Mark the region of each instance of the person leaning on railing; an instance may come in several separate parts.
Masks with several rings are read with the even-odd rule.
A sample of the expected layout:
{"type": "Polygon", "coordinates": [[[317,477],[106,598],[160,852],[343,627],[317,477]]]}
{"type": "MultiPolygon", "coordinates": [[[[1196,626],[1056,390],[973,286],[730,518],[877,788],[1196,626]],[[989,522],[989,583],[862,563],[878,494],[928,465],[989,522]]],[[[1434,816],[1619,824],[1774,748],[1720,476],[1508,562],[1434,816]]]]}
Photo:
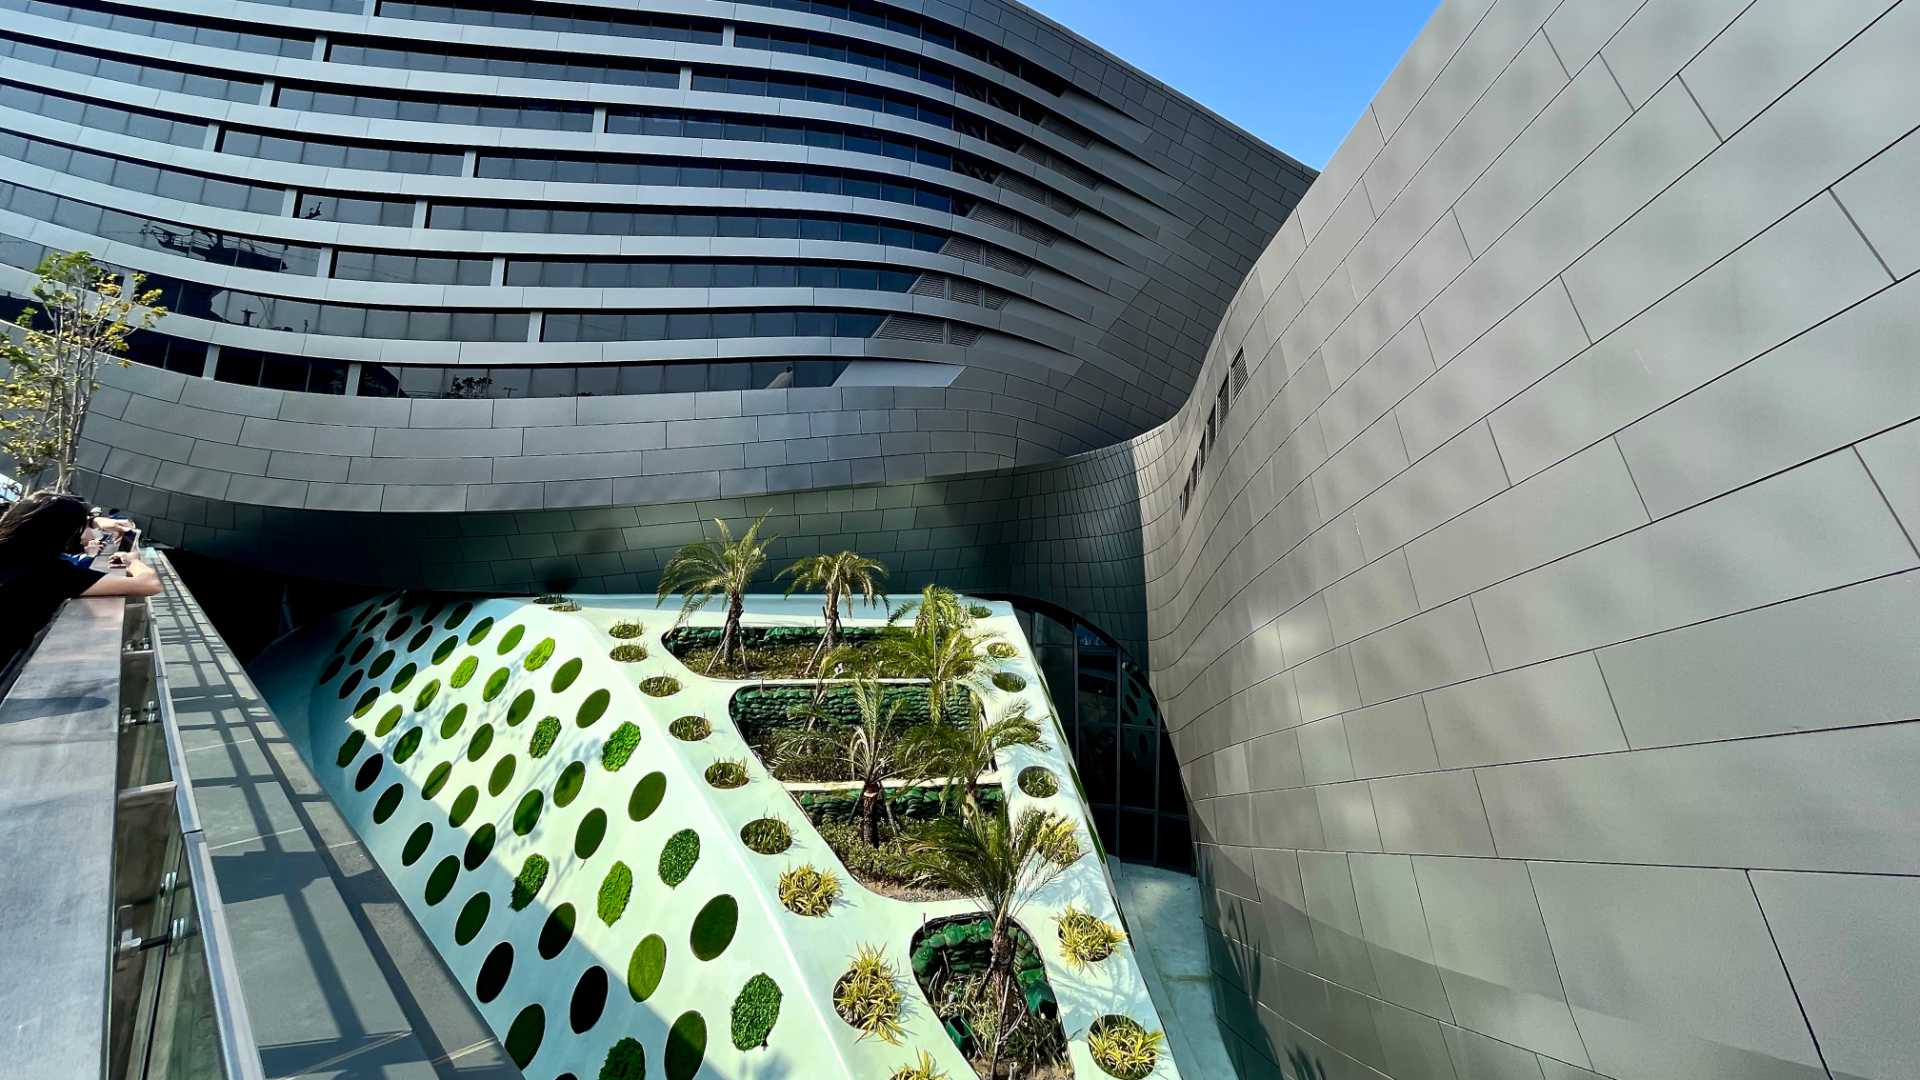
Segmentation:
{"type": "Polygon", "coordinates": [[[38,491],[19,500],[0,519],[0,670],[23,651],[64,600],[77,597],[146,597],[162,591],[159,577],[134,551],[113,554],[108,570],[94,569],[85,549],[88,531],[126,536],[132,523],[91,515],[88,506],[77,497],[38,491]]]}

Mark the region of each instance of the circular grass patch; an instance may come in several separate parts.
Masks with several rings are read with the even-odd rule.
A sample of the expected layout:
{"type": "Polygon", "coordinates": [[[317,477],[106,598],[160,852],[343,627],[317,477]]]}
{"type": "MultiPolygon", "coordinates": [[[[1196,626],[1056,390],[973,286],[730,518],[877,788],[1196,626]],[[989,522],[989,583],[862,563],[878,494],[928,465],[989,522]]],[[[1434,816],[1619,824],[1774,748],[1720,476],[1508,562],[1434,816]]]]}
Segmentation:
{"type": "Polygon", "coordinates": [[[500,942],[487,955],[476,978],[475,993],[477,1000],[483,1004],[491,1002],[500,994],[509,978],[513,967],[514,951],[510,943],[500,942]]]}
{"type": "Polygon", "coordinates": [[[472,603],[462,601],[454,606],[442,624],[442,628],[451,630],[457,627],[472,612],[472,603]]]}
{"type": "Polygon", "coordinates": [[[397,658],[397,653],[390,649],[382,652],[373,662],[367,670],[367,678],[377,678],[381,676],[390,668],[397,658]]]}
{"type": "Polygon", "coordinates": [[[666,787],[666,778],[662,772],[656,771],[645,775],[635,786],[629,800],[628,813],[631,820],[637,822],[644,821],[654,813],[662,802],[666,787]]]}
{"type": "Polygon", "coordinates": [[[608,825],[608,818],[604,810],[596,808],[586,813],[577,829],[574,847],[577,858],[584,860],[591,857],[597,850],[603,841],[608,825]]]}
{"type": "Polygon", "coordinates": [[[635,1002],[644,1002],[656,991],[663,977],[667,959],[667,949],[663,938],[656,934],[649,934],[636,945],[628,964],[627,981],[630,995],[635,1002]]]}
{"type": "Polygon", "coordinates": [[[439,861],[432,870],[424,891],[424,898],[429,906],[437,905],[451,890],[460,872],[460,863],[457,857],[449,855],[439,861]]]}
{"type": "Polygon", "coordinates": [[[998,672],[993,675],[992,682],[999,689],[1005,692],[1013,693],[1023,691],[1027,684],[1024,678],[1012,672],[998,672]]]}
{"type": "Polygon", "coordinates": [[[470,762],[479,762],[490,749],[494,738],[494,728],[489,724],[484,724],[477,728],[470,741],[465,755],[470,762]]]}
{"type": "Polygon", "coordinates": [[[562,903],[551,911],[541,931],[537,946],[540,957],[551,960],[560,954],[573,939],[576,917],[574,907],[569,903],[562,903]]]}
{"type": "Polygon", "coordinates": [[[359,698],[351,715],[356,719],[364,717],[371,709],[379,697],[381,692],[378,688],[369,688],[359,698]]]}
{"type": "Polygon", "coordinates": [[[618,621],[608,630],[608,634],[615,639],[627,640],[639,637],[644,633],[644,627],[641,623],[633,621],[618,621]]]}
{"type": "Polygon", "coordinates": [[[749,822],[740,829],[741,841],[751,850],[764,855],[773,855],[785,852],[792,844],[791,828],[778,818],[762,817],[749,822]]]}
{"type": "Polygon", "coordinates": [[[527,688],[515,697],[507,712],[506,721],[508,726],[516,726],[528,717],[535,706],[535,694],[533,690],[527,688]]]}
{"type": "Polygon", "coordinates": [[[664,1052],[664,1070],[667,1080],[693,1080],[703,1063],[707,1035],[705,1022],[698,1012],[688,1011],[675,1020],[669,1031],[664,1052]]]}
{"type": "Polygon", "coordinates": [[[641,740],[641,733],[638,727],[630,722],[623,721],[602,746],[602,765],[609,772],[618,771],[628,762],[641,740]]]}
{"type": "Polygon", "coordinates": [[[648,649],[643,645],[631,643],[626,643],[614,647],[609,653],[609,658],[617,662],[632,663],[643,661],[648,658],[648,649]]]}
{"type": "Polygon", "coordinates": [[[1017,650],[1012,644],[1005,642],[993,642],[988,644],[987,649],[988,656],[995,659],[1005,660],[1014,658],[1017,654],[1017,650]]]}
{"type": "Polygon", "coordinates": [[[543,639],[529,651],[523,662],[524,669],[528,671],[535,671],[545,666],[553,656],[556,646],[554,639],[550,637],[543,639]]]}
{"type": "Polygon", "coordinates": [[[1029,766],[1019,772],[1017,782],[1020,790],[1031,797],[1040,798],[1049,798],[1058,792],[1058,781],[1053,772],[1041,766],[1029,766]]]}
{"type": "Polygon", "coordinates": [[[497,655],[505,655],[515,648],[523,638],[525,633],[525,625],[515,625],[507,630],[500,639],[496,647],[497,655]]]}
{"type": "Polygon", "coordinates": [[[396,693],[405,689],[409,684],[418,671],[418,666],[410,662],[404,665],[396,672],[389,688],[396,693]]]}
{"type": "Polygon", "coordinates": [[[466,704],[462,703],[453,706],[443,718],[440,728],[440,737],[447,739],[456,735],[464,723],[468,713],[468,708],[466,704]]]}
{"type": "Polygon", "coordinates": [[[677,679],[671,676],[663,675],[656,675],[642,681],[639,685],[642,692],[654,697],[665,697],[676,693],[681,689],[681,685],[677,679]]]}
{"type": "Polygon", "coordinates": [[[433,799],[445,786],[451,776],[452,766],[451,762],[442,762],[434,766],[421,790],[422,797],[429,800],[433,799]]]}
{"type": "Polygon", "coordinates": [[[616,861],[609,869],[599,889],[597,901],[597,914],[604,923],[610,926],[616,923],[624,913],[630,899],[633,881],[631,869],[623,862],[616,861]]]}
{"type": "Polygon", "coordinates": [[[480,825],[470,837],[463,853],[463,865],[468,870],[477,869],[491,853],[495,845],[496,831],[492,823],[480,825]]]}
{"type": "Polygon", "coordinates": [[[469,683],[477,672],[479,661],[477,656],[470,655],[463,658],[449,677],[449,685],[456,689],[463,688],[469,683]]]}
{"type": "Polygon", "coordinates": [[[544,1010],[538,1005],[528,1005],[516,1016],[510,1027],[503,1046],[518,1068],[525,1070],[537,1054],[544,1039],[545,1021],[544,1010]]]}
{"type": "Polygon", "coordinates": [[[415,711],[422,711],[429,707],[437,696],[441,688],[440,680],[434,679],[423,685],[416,695],[414,706],[415,711]]]}
{"type": "Polygon", "coordinates": [[[523,836],[529,835],[537,824],[543,809],[544,797],[541,791],[536,788],[525,793],[517,805],[512,817],[512,826],[516,835],[523,836]]]}
{"type": "Polygon", "coordinates": [[[561,725],[557,718],[549,716],[541,719],[533,730],[529,747],[530,756],[536,759],[546,756],[551,750],[561,730],[561,725]]]}
{"type": "Polygon", "coordinates": [[[400,705],[395,705],[384,714],[376,724],[373,733],[375,737],[384,737],[394,729],[404,714],[404,710],[400,705]]]}
{"type": "Polygon", "coordinates": [[[586,728],[598,721],[605,714],[610,702],[610,692],[603,688],[595,690],[584,699],[576,712],[576,722],[579,727],[586,728]]]}
{"type": "Polygon", "coordinates": [[[366,742],[366,735],[358,729],[352,729],[341,745],[336,755],[336,763],[338,767],[344,768],[352,762],[366,742]]]}
{"type": "Polygon", "coordinates": [[[587,1032],[598,1022],[606,1004],[609,982],[605,969],[595,964],[583,972],[574,989],[569,1006],[569,1025],[576,1034],[587,1032]]]}
{"type": "Polygon", "coordinates": [[[582,762],[574,761],[566,767],[556,782],[554,790],[554,804],[559,807],[566,807],[578,796],[583,787],[586,773],[585,766],[582,762]]]}
{"type": "Polygon", "coordinates": [[[516,911],[522,910],[531,904],[548,875],[551,866],[545,857],[537,853],[528,856],[513,884],[510,902],[512,909],[516,911]]]}
{"type": "Polygon", "coordinates": [[[731,1012],[731,1036],[735,1048],[742,1051],[765,1046],[779,1015],[782,994],[777,984],[766,973],[759,973],[749,979],[734,1001],[731,1012]]]}
{"type": "Polygon", "coordinates": [[[551,688],[555,694],[564,691],[576,680],[582,669],[582,661],[576,658],[563,662],[552,677],[551,688]]]}
{"type": "Polygon", "coordinates": [[[698,860],[700,852],[700,839],[698,833],[691,829],[683,829],[671,836],[663,847],[659,860],[658,871],[661,881],[670,887],[675,887],[688,877],[698,860]]]}
{"type": "Polygon", "coordinates": [[[485,892],[477,892],[463,906],[457,918],[454,934],[454,939],[457,945],[465,946],[473,940],[484,926],[490,912],[490,896],[485,892]]]}
{"type": "Polygon", "coordinates": [[[704,717],[689,715],[675,719],[670,725],[669,732],[677,739],[691,742],[705,740],[711,733],[711,724],[704,717]]]}
{"type": "Polygon", "coordinates": [[[435,649],[431,658],[433,664],[437,665],[446,661],[458,647],[459,639],[457,635],[450,635],[441,642],[435,649]]]}
{"type": "Polygon", "coordinates": [[[382,824],[390,818],[398,808],[404,796],[404,786],[396,782],[383,791],[372,810],[372,818],[375,824],[382,824]]]}
{"type": "Polygon", "coordinates": [[[713,960],[724,952],[733,939],[737,928],[738,902],[730,895],[720,894],[707,902],[696,915],[690,933],[690,946],[696,958],[705,961],[713,960]]]}
{"type": "Polygon", "coordinates": [[[410,866],[417,862],[431,843],[433,832],[432,826],[428,823],[421,823],[409,836],[403,847],[401,857],[403,866],[410,866]]]}
{"type": "Polygon", "coordinates": [[[517,767],[515,755],[507,754],[494,766],[489,776],[487,787],[490,795],[499,796],[511,782],[517,767]]]}
{"type": "Polygon", "coordinates": [[[975,619],[987,618],[991,616],[992,612],[990,608],[984,605],[970,605],[967,610],[969,616],[975,619]]]}
{"type": "Polygon", "coordinates": [[[418,726],[408,729],[397,741],[393,750],[393,759],[396,764],[403,764],[413,756],[420,746],[424,737],[424,730],[418,726]]]}
{"type": "Polygon", "coordinates": [[[477,787],[469,785],[457,795],[449,811],[449,824],[456,828],[463,826],[476,808],[479,795],[477,787]]]}
{"type": "Polygon", "coordinates": [[[466,642],[469,646],[476,645],[486,637],[494,624],[494,620],[490,617],[484,617],[473,625],[466,638],[466,642]]]}
{"type": "Polygon", "coordinates": [[[744,786],[749,780],[744,761],[735,759],[725,759],[709,764],[704,774],[706,781],[716,789],[729,790],[744,786]]]}
{"type": "Polygon", "coordinates": [[[510,678],[510,671],[503,666],[490,675],[483,687],[482,694],[483,701],[491,702],[499,697],[504,691],[510,678]]]}

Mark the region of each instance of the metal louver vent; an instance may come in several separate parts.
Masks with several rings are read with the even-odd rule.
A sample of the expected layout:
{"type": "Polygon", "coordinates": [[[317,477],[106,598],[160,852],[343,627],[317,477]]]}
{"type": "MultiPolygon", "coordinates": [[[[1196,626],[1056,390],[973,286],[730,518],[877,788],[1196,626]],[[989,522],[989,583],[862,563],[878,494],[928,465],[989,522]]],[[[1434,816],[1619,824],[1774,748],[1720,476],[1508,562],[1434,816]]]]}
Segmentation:
{"type": "Polygon", "coordinates": [[[975,328],[954,324],[949,327],[951,344],[964,347],[973,345],[980,335],[980,331],[975,328]]]}
{"type": "Polygon", "coordinates": [[[941,320],[917,316],[901,315],[890,315],[884,320],[875,336],[880,338],[928,343],[943,343],[945,323],[941,320]]]}
{"type": "Polygon", "coordinates": [[[991,288],[982,288],[982,301],[985,306],[990,309],[998,310],[1004,307],[1010,297],[1007,293],[991,288]]]}
{"type": "Polygon", "coordinates": [[[1230,366],[1230,376],[1234,395],[1237,396],[1246,386],[1249,380],[1249,376],[1244,357],[1244,350],[1236,352],[1230,366]]]}
{"type": "Polygon", "coordinates": [[[981,303],[981,287],[975,282],[958,279],[951,281],[951,291],[952,299],[956,302],[977,305],[981,303]]]}
{"type": "Polygon", "coordinates": [[[1061,121],[1051,115],[1042,117],[1041,128],[1058,135],[1084,148],[1091,145],[1092,141],[1090,136],[1076,128],[1061,121]]]}
{"type": "Polygon", "coordinates": [[[909,291],[913,295],[926,297],[945,298],[947,290],[946,284],[947,280],[944,276],[936,274],[922,274],[909,291]]]}
{"type": "Polygon", "coordinates": [[[1032,273],[1032,265],[1018,256],[992,248],[987,248],[979,261],[992,268],[1024,277],[1032,273]]]}

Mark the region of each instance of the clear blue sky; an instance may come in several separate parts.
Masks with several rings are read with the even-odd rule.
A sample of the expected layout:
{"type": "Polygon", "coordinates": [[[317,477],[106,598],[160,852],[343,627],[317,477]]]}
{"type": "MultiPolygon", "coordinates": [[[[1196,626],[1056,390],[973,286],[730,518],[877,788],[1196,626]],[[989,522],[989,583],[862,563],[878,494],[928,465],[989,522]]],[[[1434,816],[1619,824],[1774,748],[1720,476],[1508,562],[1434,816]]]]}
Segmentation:
{"type": "Polygon", "coordinates": [[[1311,166],[1322,168],[1436,7],[1435,0],[1105,0],[1025,0],[1031,6],[1311,166]]]}

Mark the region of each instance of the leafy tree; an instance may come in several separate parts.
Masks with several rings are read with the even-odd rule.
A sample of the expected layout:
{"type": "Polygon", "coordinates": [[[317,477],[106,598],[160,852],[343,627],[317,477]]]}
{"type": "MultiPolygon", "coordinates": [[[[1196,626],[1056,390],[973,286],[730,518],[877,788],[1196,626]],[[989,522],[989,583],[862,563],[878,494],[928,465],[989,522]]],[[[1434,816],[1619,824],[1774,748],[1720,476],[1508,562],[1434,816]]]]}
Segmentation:
{"type": "Polygon", "coordinates": [[[936,620],[930,620],[921,628],[905,634],[892,634],[882,638],[874,651],[880,668],[897,677],[927,680],[928,686],[928,721],[937,725],[952,719],[946,716],[947,698],[954,688],[974,682],[986,673],[992,662],[981,653],[987,638],[962,627],[945,628],[936,620]]]}
{"type": "Polygon", "coordinates": [[[967,606],[955,591],[941,586],[930,584],[924,587],[919,598],[905,602],[890,615],[889,623],[894,625],[912,613],[913,619],[911,627],[915,634],[924,634],[937,631],[941,633],[968,628],[974,622],[967,606]]]}
{"type": "Polygon", "coordinates": [[[834,554],[819,554],[799,559],[778,575],[790,578],[787,596],[802,588],[819,589],[823,595],[824,633],[808,665],[810,671],[836,647],[840,631],[840,609],[843,604],[851,610],[856,595],[870,605],[887,603],[883,586],[886,573],[882,564],[850,550],[844,550],[834,554]]]}
{"type": "Polygon", "coordinates": [[[957,795],[972,808],[978,809],[977,787],[979,775],[994,768],[998,753],[1012,746],[1040,744],[1042,738],[1040,726],[1028,715],[1024,704],[1015,702],[992,721],[981,715],[966,723],[926,724],[915,730],[910,751],[925,774],[947,778],[947,785],[942,794],[943,805],[957,795]]]}
{"type": "Polygon", "coordinates": [[[925,878],[978,900],[992,921],[988,984],[996,999],[1005,1002],[1013,972],[1014,946],[1011,929],[1020,909],[1083,854],[1072,824],[1060,815],[1028,807],[1011,824],[1000,813],[968,807],[957,817],[942,817],[922,827],[912,844],[912,864],[925,878]]]}
{"type": "Polygon", "coordinates": [[[739,635],[745,591],[766,560],[766,550],[772,538],[761,539],[759,533],[767,515],[763,514],[736,540],[725,520],[714,519],[719,539],[706,539],[685,545],[669,560],[658,587],[657,605],[676,592],[684,597],[676,625],[681,625],[712,598],[723,595],[727,605],[722,637],[705,670],[710,674],[716,666],[744,665],[744,648],[739,635]]]}
{"type": "Polygon", "coordinates": [[[17,335],[0,337],[0,358],[8,369],[0,381],[0,453],[10,458],[23,482],[43,482],[51,470],[53,491],[68,492],[74,480],[76,452],[103,360],[126,366],[127,339],[133,331],[150,327],[167,312],[157,305],[160,289],[142,291],[145,276],[116,274],[96,263],[86,251],[50,254],[37,267],[39,279],[31,289],[40,306],[24,310],[16,321],[17,335]]]}
{"type": "Polygon", "coordinates": [[[919,779],[924,773],[916,764],[913,751],[918,742],[898,720],[903,701],[887,692],[888,686],[869,676],[854,678],[847,686],[859,711],[858,723],[788,732],[773,746],[774,767],[834,761],[843,766],[851,778],[861,782],[861,794],[854,808],[866,844],[879,846],[878,815],[884,800],[884,784],[891,779],[919,779]]]}

